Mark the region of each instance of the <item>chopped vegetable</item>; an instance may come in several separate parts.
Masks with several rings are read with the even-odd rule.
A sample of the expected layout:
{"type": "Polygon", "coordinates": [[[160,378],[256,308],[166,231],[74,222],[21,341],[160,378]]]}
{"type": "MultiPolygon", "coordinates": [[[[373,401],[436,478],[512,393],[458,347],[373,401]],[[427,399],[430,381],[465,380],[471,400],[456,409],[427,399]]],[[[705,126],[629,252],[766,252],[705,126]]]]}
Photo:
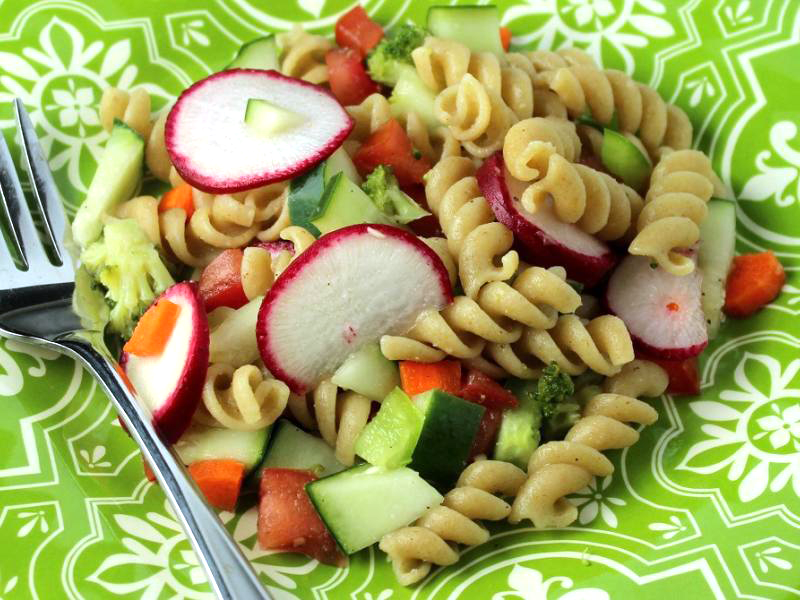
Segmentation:
{"type": "Polygon", "coordinates": [[[422,183],[424,174],[430,169],[430,164],[425,158],[415,158],[411,142],[405,131],[396,119],[390,119],[367,138],[354,155],[353,161],[361,174],[365,175],[371,172],[380,165],[391,166],[399,184],[402,188],[422,183]]]}
{"type": "Polygon", "coordinates": [[[136,326],[131,337],[124,346],[124,351],[139,356],[155,356],[161,354],[169,339],[176,323],[181,309],[179,305],[162,298],[149,308],[142,316],[136,326]]]}
{"type": "Polygon", "coordinates": [[[191,217],[195,209],[193,197],[193,188],[187,183],[183,183],[165,193],[161,199],[158,208],[159,212],[163,212],[175,208],[180,208],[184,210],[187,220],[191,217]]]}
{"type": "Polygon", "coordinates": [[[504,388],[498,383],[480,371],[471,368],[467,373],[466,379],[458,395],[462,398],[481,405],[487,408],[496,409],[513,408],[518,405],[518,401],[515,395],[504,388]]]}
{"type": "Polygon", "coordinates": [[[503,416],[503,410],[495,408],[487,408],[482,417],[469,454],[469,460],[473,460],[477,455],[488,455],[495,443],[503,416]]]}
{"type": "Polygon", "coordinates": [[[384,165],[379,165],[365,179],[362,188],[378,208],[393,219],[396,223],[406,224],[432,214],[422,208],[408,195],[401,190],[391,168],[384,165]]]}
{"type": "Polygon", "coordinates": [[[356,441],[355,448],[356,453],[372,465],[389,468],[402,467],[410,462],[422,429],[423,415],[407,395],[400,388],[394,388],[381,403],[381,408],[363,430],[356,441]]]}
{"type": "Polygon", "coordinates": [[[90,245],[81,254],[81,262],[94,279],[105,288],[106,300],[111,307],[109,318],[109,328],[125,337],[129,337],[139,316],[147,309],[156,297],[174,283],[157,250],[145,233],[134,220],[108,218],[101,238],[90,245]]]}
{"type": "Polygon", "coordinates": [[[453,394],[458,394],[461,389],[461,362],[453,360],[445,360],[435,363],[423,363],[411,361],[400,361],[400,375],[402,388],[410,397],[430,390],[437,389],[453,394]]]}
{"type": "Polygon", "coordinates": [[[227,459],[197,461],[188,467],[189,473],[208,501],[215,508],[231,512],[235,509],[245,471],[245,465],[239,461],[227,459]]]}
{"type": "Polygon", "coordinates": [[[363,7],[356,5],[349,11],[341,16],[335,25],[335,36],[337,44],[342,47],[347,47],[357,51],[364,56],[380,42],[384,35],[383,28],[369,17],[363,7]]]}
{"type": "Polygon", "coordinates": [[[236,248],[224,250],[208,265],[204,269],[199,280],[199,293],[206,309],[209,312],[221,306],[237,309],[247,304],[248,300],[243,288],[241,278],[241,268],[243,257],[243,250],[236,248]]]}
{"type": "Polygon", "coordinates": [[[733,259],[733,265],[727,280],[724,310],[729,316],[738,317],[745,317],[754,313],[776,298],[780,292],[786,278],[784,270],[772,251],[738,256],[733,259]]]}
{"type": "Polygon", "coordinates": [[[545,419],[552,417],[559,412],[559,405],[567,400],[574,392],[574,385],[571,378],[567,374],[562,372],[556,363],[550,363],[543,371],[537,383],[536,395],[536,399],[540,404],[542,408],[542,413],[545,419]]]}
{"type": "Polygon", "coordinates": [[[403,65],[413,65],[411,51],[423,44],[426,34],[425,30],[414,24],[406,23],[392,29],[380,42],[369,55],[367,61],[368,70],[372,79],[389,86],[394,86],[397,82],[399,75],[399,67],[403,65]]]}
{"type": "Polygon", "coordinates": [[[503,48],[507,53],[509,50],[512,38],[512,34],[509,28],[505,27],[500,27],[499,30],[501,42],[503,48]]]}
{"type": "Polygon", "coordinates": [[[349,48],[338,48],[327,51],[325,59],[328,70],[330,88],[337,100],[344,106],[359,104],[368,96],[379,91],[379,85],[370,79],[362,63],[360,54],[356,51],[349,48]]]}
{"type": "Polygon", "coordinates": [[[696,395],[700,393],[700,380],[698,362],[697,356],[683,360],[660,360],[647,357],[643,357],[647,360],[656,363],[667,372],[669,379],[669,384],[667,389],[667,393],[675,395],[696,395]]]}

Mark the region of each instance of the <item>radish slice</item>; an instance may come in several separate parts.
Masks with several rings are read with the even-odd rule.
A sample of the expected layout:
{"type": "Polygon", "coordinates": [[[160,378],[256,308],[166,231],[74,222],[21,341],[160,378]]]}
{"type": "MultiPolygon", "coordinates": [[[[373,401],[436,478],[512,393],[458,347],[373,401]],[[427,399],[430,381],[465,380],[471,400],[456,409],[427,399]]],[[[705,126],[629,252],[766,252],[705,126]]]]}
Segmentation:
{"type": "Polygon", "coordinates": [[[485,161],[476,174],[481,191],[492,209],[498,221],[511,229],[515,235],[515,239],[520,245],[520,252],[525,259],[533,264],[545,267],[563,266],[570,278],[590,287],[598,283],[615,264],[616,258],[607,245],[574,225],[562,222],[555,217],[547,205],[543,206],[535,213],[530,213],[522,207],[520,200],[526,184],[513,178],[505,168],[502,153],[498,152],[485,161]]]}
{"type": "Polygon", "coordinates": [[[687,276],[675,276],[659,268],[652,268],[647,257],[628,256],[624,259],[611,276],[607,291],[607,302],[610,310],[623,320],[640,351],[655,358],[674,360],[686,359],[697,355],[706,347],[708,340],[706,324],[701,302],[701,292],[702,276],[698,270],[687,276]]]}
{"type": "Polygon", "coordinates": [[[142,357],[127,353],[122,354],[120,364],[134,387],[138,397],[152,414],[154,423],[167,442],[174,443],[188,427],[200,400],[209,362],[209,331],[207,319],[198,292],[197,284],[193,282],[183,282],[170,287],[160,296],[178,305],[181,309],[174,327],[162,353],[158,355],[142,357]]]}
{"type": "Polygon", "coordinates": [[[230,193],[249,189],[293,177],[325,159],[337,149],[353,128],[354,121],[330,93],[318,86],[271,71],[251,69],[233,69],[214,74],[194,84],[183,92],[168,115],[165,128],[165,140],[170,159],[183,179],[198,189],[215,193],[230,193]],[[273,128],[274,133],[265,136],[262,128],[247,123],[245,119],[248,101],[254,99],[265,100],[260,106],[272,105],[285,114],[293,115],[297,118],[285,127],[273,128]]]}
{"type": "Polygon", "coordinates": [[[350,355],[366,344],[378,341],[382,335],[403,333],[411,327],[420,313],[428,309],[437,310],[452,302],[452,292],[447,271],[438,256],[426,245],[410,233],[392,226],[363,224],[342,228],[324,236],[298,257],[281,275],[266,295],[260,310],[257,327],[259,349],[266,367],[296,393],[303,393],[326,375],[333,373],[350,355]]]}

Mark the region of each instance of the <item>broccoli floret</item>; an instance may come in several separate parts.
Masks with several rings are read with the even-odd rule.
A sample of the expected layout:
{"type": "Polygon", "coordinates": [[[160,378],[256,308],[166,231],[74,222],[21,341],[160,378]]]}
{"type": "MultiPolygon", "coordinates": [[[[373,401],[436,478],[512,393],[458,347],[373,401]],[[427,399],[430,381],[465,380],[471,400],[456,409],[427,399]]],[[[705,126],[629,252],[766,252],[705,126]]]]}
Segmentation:
{"type": "Polygon", "coordinates": [[[558,410],[558,405],[562,403],[574,393],[574,385],[571,378],[565,373],[562,372],[556,363],[550,363],[543,371],[537,383],[536,397],[542,408],[542,414],[547,419],[554,415],[558,410]]]}
{"type": "Polygon", "coordinates": [[[374,80],[389,86],[394,86],[398,80],[400,68],[403,64],[412,65],[411,52],[423,43],[426,35],[425,30],[414,24],[402,24],[389,32],[370,53],[367,60],[367,64],[370,77],[374,80]]]}
{"type": "Polygon", "coordinates": [[[398,223],[405,224],[430,214],[419,206],[415,201],[401,190],[391,168],[384,165],[378,165],[366,178],[361,187],[379,209],[398,223]]]}
{"type": "Polygon", "coordinates": [[[158,295],[174,283],[156,248],[136,222],[130,219],[109,219],[103,229],[102,237],[87,247],[80,256],[81,262],[90,275],[104,288],[106,301],[110,309],[107,317],[111,330],[125,337],[130,336],[137,320],[158,295]]]}

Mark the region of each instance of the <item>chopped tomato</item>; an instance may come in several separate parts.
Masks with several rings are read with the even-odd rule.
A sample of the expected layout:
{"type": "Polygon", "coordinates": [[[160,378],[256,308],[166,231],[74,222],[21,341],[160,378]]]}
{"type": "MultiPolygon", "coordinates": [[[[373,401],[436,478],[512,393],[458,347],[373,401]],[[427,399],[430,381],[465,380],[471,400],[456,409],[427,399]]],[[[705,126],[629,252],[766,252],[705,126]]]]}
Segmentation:
{"type": "Polygon", "coordinates": [[[314,508],[305,490],[305,485],[317,478],[311,471],[277,468],[269,468],[264,470],[261,478],[258,517],[258,538],[260,546],[266,550],[278,550],[301,553],[316,559],[323,563],[338,566],[345,566],[347,561],[314,508]]]}
{"type": "Polygon", "coordinates": [[[772,251],[742,255],[734,258],[732,267],[727,279],[724,311],[727,315],[735,317],[745,317],[753,314],[776,298],[781,290],[786,278],[785,271],[772,251]]]}
{"type": "Polygon", "coordinates": [[[505,51],[508,52],[511,43],[512,37],[512,33],[509,28],[504,27],[500,27],[499,34],[501,39],[501,43],[505,51]]]}
{"type": "Polygon", "coordinates": [[[363,65],[361,55],[356,51],[349,48],[337,48],[327,52],[325,58],[328,71],[330,88],[337,100],[344,106],[359,104],[368,96],[379,91],[379,85],[370,79],[363,65]]]}
{"type": "Polygon", "coordinates": [[[415,158],[411,141],[403,128],[396,119],[390,119],[369,136],[358,149],[353,158],[354,163],[361,174],[365,176],[381,164],[392,167],[399,184],[403,189],[417,185],[422,184],[424,174],[432,167],[426,158],[415,158]]]}
{"type": "Polygon", "coordinates": [[[504,388],[498,383],[480,371],[471,368],[467,373],[459,395],[463,399],[479,404],[487,408],[512,408],[518,406],[518,401],[514,394],[504,388]]]}
{"type": "Polygon", "coordinates": [[[647,360],[655,363],[662,367],[667,373],[669,378],[669,384],[667,389],[667,393],[678,395],[697,395],[700,391],[700,380],[697,356],[683,360],[669,360],[655,359],[648,357],[642,357],[647,360]]]}
{"type": "Polygon", "coordinates": [[[243,254],[242,249],[226,249],[215,258],[202,272],[199,283],[199,293],[204,303],[206,310],[210,311],[221,306],[226,306],[234,309],[239,308],[248,302],[241,282],[241,269],[243,254]]]}
{"type": "MultiPolygon", "coordinates": [[[[445,237],[443,233],[438,218],[432,214],[410,222],[408,225],[416,235],[424,237],[445,237]]],[[[430,210],[427,201],[425,194],[424,187],[420,185],[416,185],[405,188],[403,191],[416,201],[420,206],[426,210],[430,210]]]]}
{"type": "Polygon", "coordinates": [[[335,26],[335,36],[337,44],[342,47],[350,48],[360,53],[362,57],[378,44],[384,35],[383,28],[369,17],[363,7],[356,5],[355,7],[340,17],[335,26]]]}
{"type": "Polygon", "coordinates": [[[487,408],[484,413],[470,451],[469,460],[473,460],[476,456],[489,453],[493,446],[501,423],[503,410],[496,408],[487,408]]]}

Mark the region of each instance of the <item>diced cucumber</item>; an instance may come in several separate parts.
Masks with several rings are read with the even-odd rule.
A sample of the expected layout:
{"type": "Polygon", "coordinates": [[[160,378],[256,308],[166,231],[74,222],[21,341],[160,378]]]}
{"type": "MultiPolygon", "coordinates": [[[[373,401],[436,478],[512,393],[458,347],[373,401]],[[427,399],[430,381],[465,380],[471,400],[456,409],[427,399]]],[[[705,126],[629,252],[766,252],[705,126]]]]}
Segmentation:
{"type": "Polygon", "coordinates": [[[504,55],[504,50],[499,32],[501,25],[499,11],[495,5],[465,5],[463,6],[433,6],[428,9],[426,28],[435,36],[442,38],[455,40],[465,45],[473,52],[492,52],[498,55],[504,55]]]}
{"type": "Polygon", "coordinates": [[[255,331],[257,318],[263,296],[259,296],[237,310],[229,316],[216,328],[210,334],[209,353],[211,362],[224,362],[232,366],[237,367],[254,362],[260,358],[255,331]]]}
{"type": "Polygon", "coordinates": [[[350,180],[359,185],[361,184],[362,179],[350,157],[343,147],[339,147],[336,151],[327,158],[325,162],[325,177],[326,181],[330,179],[335,175],[340,172],[344,173],[350,180]]]}
{"type": "Polygon", "coordinates": [[[399,372],[396,363],[385,358],[381,352],[378,343],[373,343],[365,346],[348,357],[332,376],[331,381],[339,387],[354,391],[372,400],[380,402],[400,383],[399,372]]]}
{"type": "Polygon", "coordinates": [[[304,116],[274,104],[266,100],[257,98],[249,98],[247,102],[244,119],[245,123],[254,131],[260,135],[266,137],[297,127],[306,121],[304,116]]]}
{"type": "Polygon", "coordinates": [[[410,399],[400,388],[396,387],[385,397],[378,412],[363,430],[356,442],[355,449],[356,453],[372,465],[396,469],[409,463],[419,438],[423,422],[423,415],[410,399]]]}
{"type": "Polygon", "coordinates": [[[422,429],[409,466],[426,479],[443,488],[453,484],[464,467],[484,412],[483,407],[446,393],[437,389],[414,396],[414,403],[424,416],[422,429]]]}
{"type": "Polygon", "coordinates": [[[274,34],[269,34],[263,37],[258,38],[247,43],[242,46],[233,60],[225,69],[244,68],[270,70],[280,70],[279,60],[280,52],[278,48],[274,34]]]}
{"type": "Polygon", "coordinates": [[[652,167],[649,157],[633,142],[624,135],[609,128],[605,128],[603,138],[601,154],[601,159],[608,172],[622,179],[624,183],[636,190],[641,191],[649,179],[652,167]]]}
{"type": "Polygon", "coordinates": [[[271,426],[255,431],[238,431],[227,428],[209,427],[194,422],[173,446],[184,464],[189,465],[200,460],[229,459],[242,462],[248,472],[263,460],[270,437],[271,426]]]}
{"type": "Polygon", "coordinates": [[[431,508],[440,504],[444,498],[434,488],[408,467],[389,470],[369,465],[360,465],[330,476],[314,481],[306,485],[307,493],[320,516],[344,552],[352,554],[378,541],[386,534],[411,523],[431,508]]]}
{"type": "Polygon", "coordinates": [[[262,471],[267,468],[287,468],[313,471],[318,477],[323,477],[337,473],[347,468],[336,459],[333,449],[323,440],[298,428],[286,420],[281,419],[275,425],[271,441],[263,460],[253,472],[248,483],[253,487],[257,487],[262,471]]]}
{"type": "Polygon", "coordinates": [[[321,209],[318,215],[311,220],[311,224],[323,234],[351,225],[365,223],[385,224],[392,225],[393,223],[384,213],[379,210],[363,190],[343,173],[338,173],[326,184],[320,205],[321,209]]]}
{"type": "Polygon", "coordinates": [[[145,142],[141,135],[120,121],[116,120],[83,202],[79,208],[72,225],[72,237],[82,250],[100,237],[104,224],[103,216],[111,213],[117,205],[131,198],[141,182],[145,142]]]}
{"type": "Polygon", "coordinates": [[[428,128],[435,128],[442,125],[435,116],[434,104],[436,95],[421,79],[413,66],[403,65],[399,69],[399,77],[390,97],[389,102],[394,116],[404,118],[409,112],[416,112],[428,128]]]}
{"type": "Polygon", "coordinates": [[[732,201],[713,198],[708,203],[709,213],[700,226],[700,246],[698,256],[698,266],[703,276],[701,287],[702,308],[706,319],[709,339],[713,339],[717,335],[723,315],[722,310],[725,300],[725,290],[728,273],[735,251],[736,203],[732,201]]]}
{"type": "Polygon", "coordinates": [[[518,404],[516,408],[504,410],[493,454],[494,459],[512,463],[523,469],[527,469],[528,460],[541,441],[540,429],[542,422],[542,414],[540,405],[536,398],[538,380],[527,381],[516,379],[507,381],[506,387],[518,398],[518,404]]]}

